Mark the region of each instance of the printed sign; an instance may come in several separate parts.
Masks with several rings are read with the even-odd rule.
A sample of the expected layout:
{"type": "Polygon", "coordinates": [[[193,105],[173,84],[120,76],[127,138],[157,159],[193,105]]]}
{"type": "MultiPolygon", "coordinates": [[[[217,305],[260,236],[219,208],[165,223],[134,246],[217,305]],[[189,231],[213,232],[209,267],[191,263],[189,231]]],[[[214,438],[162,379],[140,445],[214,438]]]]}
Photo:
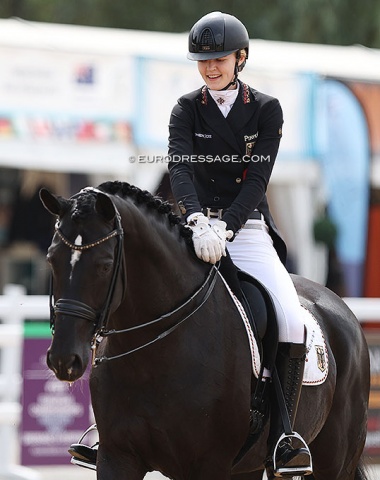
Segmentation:
{"type": "Polygon", "coordinates": [[[88,385],[88,375],[71,386],[67,383],[58,381],[46,364],[46,353],[51,341],[48,323],[25,323],[25,332],[23,362],[23,405],[21,429],[21,464],[26,465],[61,465],[70,463],[70,457],[67,451],[70,443],[76,443],[84,431],[90,425],[90,397],[88,385]]]}

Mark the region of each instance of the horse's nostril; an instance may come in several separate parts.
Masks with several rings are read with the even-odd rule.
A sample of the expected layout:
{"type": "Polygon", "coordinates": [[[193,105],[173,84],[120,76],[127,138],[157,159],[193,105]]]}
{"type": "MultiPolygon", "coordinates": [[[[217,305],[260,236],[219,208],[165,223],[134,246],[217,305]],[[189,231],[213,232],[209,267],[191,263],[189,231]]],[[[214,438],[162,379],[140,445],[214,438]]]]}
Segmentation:
{"type": "Polygon", "coordinates": [[[70,362],[68,362],[67,367],[67,371],[70,375],[75,372],[79,372],[78,371],[82,372],[82,362],[81,358],[77,355],[73,354],[70,362]]]}
{"type": "Polygon", "coordinates": [[[80,356],[76,354],[74,354],[63,356],[55,356],[51,351],[47,351],[47,366],[54,372],[58,379],[71,382],[76,380],[82,376],[83,372],[83,362],[80,356]]]}

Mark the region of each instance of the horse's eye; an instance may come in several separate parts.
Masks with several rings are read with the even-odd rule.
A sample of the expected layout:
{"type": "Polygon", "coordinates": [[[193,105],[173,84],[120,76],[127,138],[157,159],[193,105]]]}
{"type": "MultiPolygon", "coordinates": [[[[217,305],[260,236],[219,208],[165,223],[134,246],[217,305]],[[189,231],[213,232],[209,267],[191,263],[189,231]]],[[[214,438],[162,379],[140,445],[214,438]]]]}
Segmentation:
{"type": "Polygon", "coordinates": [[[98,266],[98,271],[99,275],[103,276],[108,274],[112,269],[113,264],[112,262],[109,262],[102,264],[98,266]]]}

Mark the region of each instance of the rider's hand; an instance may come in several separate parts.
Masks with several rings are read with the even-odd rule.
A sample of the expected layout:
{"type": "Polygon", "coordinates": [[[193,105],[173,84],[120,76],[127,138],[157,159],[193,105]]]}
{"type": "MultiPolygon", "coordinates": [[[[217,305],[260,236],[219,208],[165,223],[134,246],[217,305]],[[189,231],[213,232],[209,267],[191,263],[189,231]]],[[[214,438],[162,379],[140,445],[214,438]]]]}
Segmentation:
{"type": "Polygon", "coordinates": [[[192,236],[195,252],[198,257],[204,261],[214,264],[219,261],[222,255],[225,256],[226,254],[225,248],[226,238],[230,238],[229,234],[233,232],[226,232],[226,223],[218,220],[213,227],[210,226],[208,218],[202,214],[196,216],[192,216],[189,226],[193,231],[193,236],[192,236]]]}
{"type": "Polygon", "coordinates": [[[230,240],[233,236],[233,231],[229,230],[226,230],[226,226],[227,226],[226,222],[225,222],[221,220],[217,220],[212,226],[212,228],[221,240],[223,242],[224,248],[225,250],[225,246],[226,240],[230,240]]]}

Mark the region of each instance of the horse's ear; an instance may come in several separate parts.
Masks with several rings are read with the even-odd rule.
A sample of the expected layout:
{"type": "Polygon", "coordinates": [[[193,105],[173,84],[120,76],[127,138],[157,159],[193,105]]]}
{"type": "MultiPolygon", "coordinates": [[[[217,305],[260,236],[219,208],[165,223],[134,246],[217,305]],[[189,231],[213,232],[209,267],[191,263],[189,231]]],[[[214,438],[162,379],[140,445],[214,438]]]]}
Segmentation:
{"type": "Polygon", "coordinates": [[[107,221],[111,221],[115,218],[116,212],[115,207],[112,201],[107,195],[102,193],[98,193],[96,200],[95,208],[97,212],[98,213],[107,221]]]}
{"type": "Polygon", "coordinates": [[[68,205],[68,201],[62,197],[53,194],[45,188],[42,188],[39,193],[40,199],[45,208],[51,213],[60,217],[62,217],[67,209],[68,205]]]}

